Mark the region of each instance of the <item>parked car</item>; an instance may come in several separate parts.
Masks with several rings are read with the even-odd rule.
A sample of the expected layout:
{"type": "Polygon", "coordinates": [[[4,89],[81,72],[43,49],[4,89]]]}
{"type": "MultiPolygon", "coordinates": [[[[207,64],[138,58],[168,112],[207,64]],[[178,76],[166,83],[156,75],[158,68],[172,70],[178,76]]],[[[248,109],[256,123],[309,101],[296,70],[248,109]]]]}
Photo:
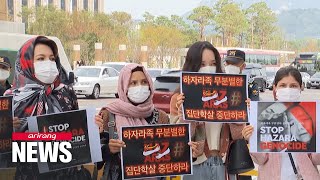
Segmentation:
{"type": "Polygon", "coordinates": [[[111,67],[115,69],[119,72],[120,72],[122,68],[128,64],[129,64],[131,63],[123,62],[105,62],[107,63],[103,63],[102,66],[106,66],[111,67]]]}
{"type": "Polygon", "coordinates": [[[306,87],[308,88],[306,89],[309,89],[313,87],[316,87],[318,90],[320,87],[320,72],[316,72],[315,74],[311,76],[307,83],[306,87]]]}
{"type": "Polygon", "coordinates": [[[156,78],[157,77],[161,75],[165,74],[171,70],[166,69],[154,68],[148,68],[147,70],[150,75],[152,78],[153,82],[155,82],[156,78]]]}
{"type": "Polygon", "coordinates": [[[253,81],[258,84],[258,87],[261,92],[264,92],[266,90],[267,84],[267,77],[265,68],[260,64],[256,64],[248,63],[243,71],[243,74],[247,74],[249,79],[249,81],[253,81]]]}
{"type": "Polygon", "coordinates": [[[75,72],[76,80],[74,87],[74,89],[77,95],[85,95],[86,97],[90,97],[94,99],[95,99],[99,98],[100,94],[116,94],[117,92],[118,80],[119,76],[119,72],[115,69],[111,67],[95,66],[82,66],[78,68],[77,68],[75,72]]]}
{"type": "Polygon", "coordinates": [[[300,72],[302,77],[302,81],[305,87],[307,87],[307,83],[309,80],[311,76],[306,72],[300,72]]]}
{"type": "Polygon", "coordinates": [[[171,71],[165,74],[156,77],[154,84],[155,94],[154,92],[153,102],[156,108],[160,109],[166,112],[166,113],[170,113],[170,102],[171,98],[174,93],[174,92],[179,86],[180,81],[180,77],[181,71],[177,70],[179,71],[171,71]]]}
{"type": "Polygon", "coordinates": [[[277,71],[266,71],[267,79],[266,84],[266,88],[270,90],[273,90],[273,84],[276,72],[277,71]]]}

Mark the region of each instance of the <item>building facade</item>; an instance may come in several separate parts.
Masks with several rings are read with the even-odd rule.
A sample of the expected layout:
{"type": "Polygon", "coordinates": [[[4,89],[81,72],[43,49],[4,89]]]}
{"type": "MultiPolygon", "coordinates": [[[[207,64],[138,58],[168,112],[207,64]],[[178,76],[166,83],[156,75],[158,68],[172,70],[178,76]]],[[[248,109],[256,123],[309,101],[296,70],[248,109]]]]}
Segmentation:
{"type": "Polygon", "coordinates": [[[7,11],[8,13],[7,6],[7,2],[5,1],[0,1],[0,22],[1,20],[3,21],[7,21],[8,19],[8,15],[7,11]]]}
{"type": "Polygon", "coordinates": [[[8,19],[15,22],[22,22],[22,19],[19,14],[21,13],[22,9],[22,7],[26,7],[30,8],[42,6],[49,6],[49,5],[53,6],[58,9],[71,13],[75,11],[81,11],[83,10],[98,13],[103,13],[104,11],[104,1],[106,0],[3,0],[0,1],[5,5],[3,7],[1,3],[0,6],[0,18],[8,17],[6,18],[8,19]],[[7,14],[2,14],[6,12],[7,10],[7,14]]]}

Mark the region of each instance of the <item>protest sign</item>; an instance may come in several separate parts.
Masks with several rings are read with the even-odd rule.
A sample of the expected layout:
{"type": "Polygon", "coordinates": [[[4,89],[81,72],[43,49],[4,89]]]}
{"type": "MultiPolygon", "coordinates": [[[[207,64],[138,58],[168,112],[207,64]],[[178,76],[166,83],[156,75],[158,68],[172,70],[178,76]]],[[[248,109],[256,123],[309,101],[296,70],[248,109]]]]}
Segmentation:
{"type": "Polygon", "coordinates": [[[152,177],[159,177],[190,174],[192,173],[192,157],[190,147],[187,142],[190,142],[189,125],[187,124],[176,124],[174,125],[162,125],[148,126],[126,127],[122,127],[122,140],[127,146],[121,150],[122,175],[123,179],[130,179],[152,177]]]}
{"type": "Polygon", "coordinates": [[[197,121],[218,122],[228,123],[243,122],[248,122],[248,112],[246,102],[245,102],[248,96],[248,88],[246,75],[215,74],[209,74],[185,72],[182,72],[181,84],[181,89],[185,96],[185,99],[183,105],[183,115],[184,119],[197,121]]]}
{"type": "Polygon", "coordinates": [[[254,131],[251,139],[250,140],[250,151],[253,152],[318,152],[319,136],[316,132],[320,122],[316,120],[318,115],[317,111],[318,107],[317,102],[313,101],[314,102],[251,102],[251,109],[250,124],[254,126],[254,131]]]}
{"type": "Polygon", "coordinates": [[[0,169],[4,168],[5,169],[15,167],[15,163],[12,163],[11,159],[12,153],[11,155],[12,145],[12,140],[11,136],[13,131],[13,122],[12,101],[13,96],[5,96],[1,97],[0,95],[0,169]]]}
{"type": "Polygon", "coordinates": [[[72,134],[71,146],[69,150],[72,155],[72,159],[69,163],[64,163],[60,161],[56,162],[38,162],[39,170],[40,173],[62,169],[88,163],[102,161],[100,139],[98,126],[95,124],[94,119],[95,109],[88,109],[86,110],[79,110],[41,116],[33,117],[28,117],[28,127],[30,132],[50,133],[61,132],[71,132],[72,134]]]}
{"type": "Polygon", "coordinates": [[[13,121],[12,102],[12,96],[3,96],[5,97],[0,97],[0,154],[9,153],[11,152],[11,137],[13,130],[13,121]]]}

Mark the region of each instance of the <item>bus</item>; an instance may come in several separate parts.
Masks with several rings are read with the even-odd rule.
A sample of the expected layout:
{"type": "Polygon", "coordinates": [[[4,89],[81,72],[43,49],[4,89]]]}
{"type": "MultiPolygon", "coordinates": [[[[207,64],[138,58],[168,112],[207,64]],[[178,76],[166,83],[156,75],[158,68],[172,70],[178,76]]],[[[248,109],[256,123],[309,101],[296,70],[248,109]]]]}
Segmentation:
{"type": "Polygon", "coordinates": [[[296,68],[301,72],[306,72],[311,75],[312,75],[316,72],[320,70],[320,52],[302,52],[296,57],[294,63],[293,63],[296,68]]]}
{"type": "Polygon", "coordinates": [[[236,49],[244,51],[246,55],[246,60],[245,58],[246,63],[250,63],[259,64],[268,68],[269,67],[279,67],[289,65],[293,60],[295,53],[294,51],[285,51],[269,50],[255,49],[243,48],[223,47],[224,48],[218,47],[217,49],[219,52],[222,59],[226,58],[227,52],[228,50],[232,49],[236,49]]]}
{"type": "MultiPolygon", "coordinates": [[[[227,53],[228,50],[232,49],[236,49],[244,51],[246,55],[246,60],[245,58],[246,63],[259,64],[260,64],[265,67],[266,67],[267,71],[270,68],[279,68],[285,66],[287,66],[294,62],[295,55],[295,51],[284,51],[272,50],[252,49],[247,48],[229,47],[216,47],[219,52],[222,60],[226,57],[227,53]]],[[[180,66],[181,68],[184,62],[188,49],[188,48],[183,48],[180,52],[181,57],[180,66]]]]}

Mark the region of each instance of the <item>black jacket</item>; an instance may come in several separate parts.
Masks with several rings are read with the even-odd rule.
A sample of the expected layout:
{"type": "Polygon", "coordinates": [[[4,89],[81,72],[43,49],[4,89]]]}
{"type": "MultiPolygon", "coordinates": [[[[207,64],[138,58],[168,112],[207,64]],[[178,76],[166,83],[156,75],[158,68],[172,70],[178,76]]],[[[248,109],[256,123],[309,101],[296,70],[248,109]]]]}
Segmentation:
{"type": "Polygon", "coordinates": [[[4,88],[0,83],[0,96],[4,96],[2,95],[4,94],[6,90],[10,89],[11,87],[10,83],[9,83],[7,80],[4,88]]]}
{"type": "Polygon", "coordinates": [[[260,100],[259,93],[260,91],[258,86],[257,83],[253,82],[249,82],[251,83],[248,83],[248,95],[251,101],[258,101],[260,100]]]}

